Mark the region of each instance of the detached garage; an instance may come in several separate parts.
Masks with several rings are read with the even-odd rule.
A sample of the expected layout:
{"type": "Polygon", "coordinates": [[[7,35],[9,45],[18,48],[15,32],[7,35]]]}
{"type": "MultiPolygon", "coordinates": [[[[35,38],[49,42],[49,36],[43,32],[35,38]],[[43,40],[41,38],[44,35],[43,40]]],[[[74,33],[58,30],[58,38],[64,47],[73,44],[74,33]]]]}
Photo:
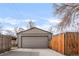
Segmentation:
{"type": "Polygon", "coordinates": [[[52,33],[51,33],[47,31],[45,31],[41,29],[34,27],[33,28],[20,32],[17,34],[17,39],[18,47],[21,48],[48,48],[48,43],[52,36],[52,33]]]}

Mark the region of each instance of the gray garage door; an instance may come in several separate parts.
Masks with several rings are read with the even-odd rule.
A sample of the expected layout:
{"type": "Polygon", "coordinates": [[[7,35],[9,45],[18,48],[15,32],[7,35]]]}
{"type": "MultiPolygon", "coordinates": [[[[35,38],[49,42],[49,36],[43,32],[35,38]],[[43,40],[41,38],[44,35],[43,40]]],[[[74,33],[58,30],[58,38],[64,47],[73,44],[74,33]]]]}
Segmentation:
{"type": "Polygon", "coordinates": [[[47,48],[48,46],[48,41],[47,37],[22,37],[22,47],[25,48],[47,48]]]}

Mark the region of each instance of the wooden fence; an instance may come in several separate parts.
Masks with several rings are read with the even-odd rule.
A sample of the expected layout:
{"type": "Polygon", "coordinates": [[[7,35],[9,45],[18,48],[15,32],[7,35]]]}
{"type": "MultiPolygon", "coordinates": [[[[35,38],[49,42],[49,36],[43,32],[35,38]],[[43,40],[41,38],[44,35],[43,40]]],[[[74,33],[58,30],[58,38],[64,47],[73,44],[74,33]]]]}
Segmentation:
{"type": "Polygon", "coordinates": [[[11,46],[11,41],[12,37],[7,35],[0,35],[0,53],[10,50],[11,46]]]}
{"type": "Polygon", "coordinates": [[[69,55],[79,55],[79,47],[78,49],[79,45],[79,33],[77,32],[69,32],[71,33],[66,33],[64,39],[65,37],[65,42],[64,47],[65,45],[64,50],[65,48],[64,54],[69,55]]]}
{"type": "Polygon", "coordinates": [[[64,33],[56,35],[53,36],[51,41],[50,42],[50,48],[52,48],[52,49],[57,51],[63,54],[68,55],[79,55],[79,33],[77,32],[67,32],[65,33],[64,33]]]}
{"type": "Polygon", "coordinates": [[[53,36],[51,41],[50,42],[50,48],[52,48],[52,49],[64,54],[64,34],[62,34],[58,35],[60,34],[53,36]]]}

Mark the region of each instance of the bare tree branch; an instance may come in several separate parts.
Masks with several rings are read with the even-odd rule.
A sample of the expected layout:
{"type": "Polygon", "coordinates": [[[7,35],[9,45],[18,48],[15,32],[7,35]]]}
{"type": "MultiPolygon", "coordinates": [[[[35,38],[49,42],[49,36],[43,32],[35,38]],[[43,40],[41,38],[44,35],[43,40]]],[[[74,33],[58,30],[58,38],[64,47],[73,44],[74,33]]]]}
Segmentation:
{"type": "Polygon", "coordinates": [[[62,22],[60,22],[58,26],[59,26],[60,29],[63,29],[69,26],[70,26],[71,22],[73,22],[77,17],[78,15],[79,17],[79,4],[77,3],[67,3],[63,4],[59,5],[61,6],[57,6],[56,11],[56,13],[58,16],[59,14],[62,20],[62,22]]]}
{"type": "Polygon", "coordinates": [[[27,28],[31,28],[35,27],[35,23],[31,20],[27,23],[27,28]]]}

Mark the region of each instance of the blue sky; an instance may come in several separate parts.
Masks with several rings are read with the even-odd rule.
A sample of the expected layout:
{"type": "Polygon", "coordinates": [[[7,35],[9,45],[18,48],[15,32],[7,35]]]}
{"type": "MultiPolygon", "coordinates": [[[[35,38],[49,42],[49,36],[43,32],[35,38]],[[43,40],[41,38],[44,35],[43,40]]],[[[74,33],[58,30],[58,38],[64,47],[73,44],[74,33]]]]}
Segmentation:
{"type": "Polygon", "coordinates": [[[53,12],[55,8],[53,4],[45,3],[36,3],[38,4],[30,3],[32,4],[24,3],[26,4],[22,3],[13,4],[9,3],[11,4],[6,3],[8,4],[0,4],[0,22],[3,29],[6,29],[13,30],[15,26],[16,28],[18,25],[18,27],[26,29],[27,25],[26,23],[30,20],[33,20],[36,24],[36,26],[43,29],[48,30],[48,29],[50,26],[50,24],[56,25],[55,24],[59,23],[58,19],[56,17],[53,13],[53,12]]]}

